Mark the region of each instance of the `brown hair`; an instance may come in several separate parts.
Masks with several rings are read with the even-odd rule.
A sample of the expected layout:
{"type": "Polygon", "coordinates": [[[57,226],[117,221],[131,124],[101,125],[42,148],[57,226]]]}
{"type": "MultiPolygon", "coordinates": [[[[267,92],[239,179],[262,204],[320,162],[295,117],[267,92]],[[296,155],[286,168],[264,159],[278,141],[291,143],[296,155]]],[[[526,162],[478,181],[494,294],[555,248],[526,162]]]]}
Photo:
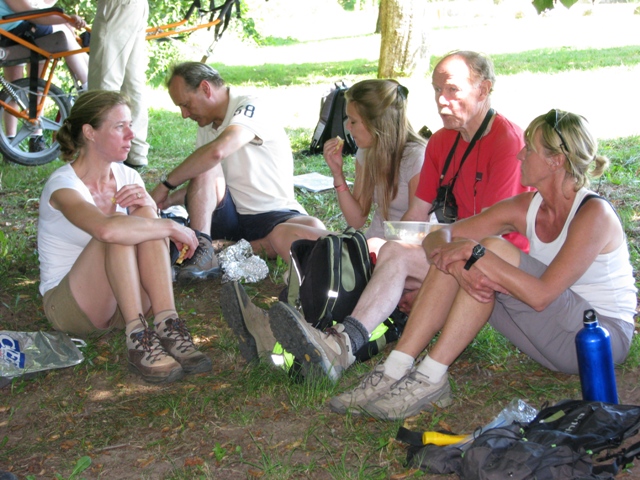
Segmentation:
{"type": "Polygon", "coordinates": [[[407,117],[407,103],[408,89],[395,80],[389,79],[372,79],[359,82],[348,89],[346,93],[347,102],[354,107],[361,117],[365,127],[373,137],[373,145],[367,149],[364,161],[364,182],[359,182],[360,188],[354,195],[366,217],[373,203],[374,193],[377,189],[379,207],[383,217],[387,219],[390,204],[398,193],[398,188],[400,167],[406,144],[413,141],[424,146],[427,142],[413,130],[407,117]]]}
{"type": "Polygon", "coordinates": [[[62,125],[55,135],[61,149],[61,158],[65,161],[74,161],[80,150],[85,144],[85,140],[82,129],[83,125],[88,124],[97,129],[101,126],[110,110],[116,106],[121,105],[125,105],[131,108],[131,104],[129,98],[125,95],[117,91],[93,90],[84,93],[80,95],[74,104],[68,117],[64,120],[62,125]]]}

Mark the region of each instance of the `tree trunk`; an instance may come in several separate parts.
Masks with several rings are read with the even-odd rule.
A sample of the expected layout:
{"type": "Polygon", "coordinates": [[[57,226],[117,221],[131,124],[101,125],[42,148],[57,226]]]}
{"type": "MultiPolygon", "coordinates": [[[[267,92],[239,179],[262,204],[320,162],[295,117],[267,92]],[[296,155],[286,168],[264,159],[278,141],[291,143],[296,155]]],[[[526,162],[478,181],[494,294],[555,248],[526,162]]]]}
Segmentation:
{"type": "Polygon", "coordinates": [[[378,78],[417,77],[424,77],[429,70],[429,48],[428,40],[429,24],[427,14],[427,10],[430,3],[426,0],[381,0],[379,17],[381,25],[381,44],[378,74],[378,78]]]}

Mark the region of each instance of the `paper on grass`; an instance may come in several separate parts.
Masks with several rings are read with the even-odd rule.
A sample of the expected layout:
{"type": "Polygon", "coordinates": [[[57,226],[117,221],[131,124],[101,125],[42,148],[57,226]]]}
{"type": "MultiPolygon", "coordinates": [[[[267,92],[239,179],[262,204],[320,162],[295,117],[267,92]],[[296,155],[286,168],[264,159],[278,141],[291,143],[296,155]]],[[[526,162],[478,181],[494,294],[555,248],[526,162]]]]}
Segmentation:
{"type": "MultiPolygon", "coordinates": [[[[333,178],[316,172],[294,176],[294,186],[314,192],[318,192],[334,188],[333,182],[333,178]]],[[[347,185],[352,185],[352,182],[347,181],[347,185]]]]}

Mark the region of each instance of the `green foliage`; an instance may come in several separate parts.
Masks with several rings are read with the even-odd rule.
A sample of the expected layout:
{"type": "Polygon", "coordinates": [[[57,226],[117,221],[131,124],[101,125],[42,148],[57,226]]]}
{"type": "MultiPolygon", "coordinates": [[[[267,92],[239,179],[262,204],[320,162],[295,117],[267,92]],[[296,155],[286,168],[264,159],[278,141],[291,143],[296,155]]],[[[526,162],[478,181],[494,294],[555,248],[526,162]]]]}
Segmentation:
{"type": "MultiPolygon", "coordinates": [[[[539,15],[540,14],[548,10],[552,10],[555,6],[558,0],[533,0],[532,3],[536,9],[539,15]]],[[[560,3],[567,8],[569,8],[575,4],[579,0],[560,0],[560,3]]]]}

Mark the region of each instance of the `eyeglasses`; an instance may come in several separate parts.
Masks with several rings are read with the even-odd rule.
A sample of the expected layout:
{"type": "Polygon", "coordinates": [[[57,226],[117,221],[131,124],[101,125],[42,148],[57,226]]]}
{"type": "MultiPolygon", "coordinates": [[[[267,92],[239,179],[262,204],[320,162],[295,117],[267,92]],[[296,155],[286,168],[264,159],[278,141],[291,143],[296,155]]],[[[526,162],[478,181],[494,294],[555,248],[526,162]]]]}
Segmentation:
{"type": "Polygon", "coordinates": [[[559,117],[559,113],[557,109],[552,109],[545,115],[544,119],[547,124],[553,128],[553,129],[559,137],[561,141],[560,146],[568,156],[568,151],[567,144],[563,136],[558,128],[558,124],[560,119],[559,117]]]}

